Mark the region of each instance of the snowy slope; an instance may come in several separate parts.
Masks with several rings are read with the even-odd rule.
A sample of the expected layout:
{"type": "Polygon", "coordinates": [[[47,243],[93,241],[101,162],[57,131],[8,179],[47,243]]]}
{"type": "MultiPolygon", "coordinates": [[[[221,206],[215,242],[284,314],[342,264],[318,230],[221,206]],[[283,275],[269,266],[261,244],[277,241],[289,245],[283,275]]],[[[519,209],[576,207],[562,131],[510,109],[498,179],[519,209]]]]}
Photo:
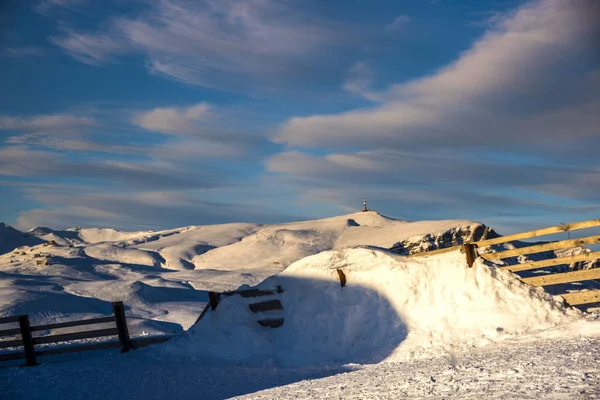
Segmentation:
{"type": "Polygon", "coordinates": [[[19,231],[8,225],[0,222],[0,255],[10,252],[16,248],[23,246],[30,246],[38,244],[45,242],[33,235],[19,231]]]}

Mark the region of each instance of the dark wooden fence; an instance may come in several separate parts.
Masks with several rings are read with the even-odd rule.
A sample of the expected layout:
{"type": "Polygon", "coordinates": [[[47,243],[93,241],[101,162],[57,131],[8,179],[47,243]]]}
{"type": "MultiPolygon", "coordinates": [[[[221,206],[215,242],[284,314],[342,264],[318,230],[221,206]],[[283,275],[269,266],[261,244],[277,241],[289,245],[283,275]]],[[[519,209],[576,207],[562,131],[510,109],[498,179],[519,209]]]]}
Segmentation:
{"type": "MultiPolygon", "coordinates": [[[[489,252],[490,246],[507,243],[513,241],[531,238],[575,230],[596,227],[600,226],[600,219],[564,224],[552,227],[509,235],[451,247],[413,254],[408,257],[421,257],[444,253],[461,249],[466,255],[467,262],[470,268],[477,257],[491,262],[517,256],[541,253],[554,250],[567,249],[592,244],[600,244],[600,235],[590,236],[582,238],[556,241],[497,252],[489,252]]],[[[569,283],[600,279],[600,267],[582,270],[566,272],[551,272],[535,277],[519,278],[524,282],[533,286],[545,286],[565,283],[569,283]]],[[[600,251],[548,259],[512,265],[500,266],[500,268],[515,272],[532,270],[584,261],[591,261],[600,259],[600,251]]],[[[588,290],[561,294],[561,295],[569,305],[580,305],[600,302],[600,290],[588,290]]]]}
{"type": "MultiPolygon", "coordinates": [[[[136,346],[130,338],[124,310],[123,302],[112,302],[113,315],[99,318],[31,326],[28,315],[15,316],[0,318],[0,326],[12,323],[19,323],[18,328],[0,330],[0,338],[11,337],[18,337],[17,339],[5,340],[0,341],[0,349],[17,348],[21,346],[22,350],[0,353],[0,361],[25,359],[27,366],[38,365],[37,357],[84,351],[115,348],[121,348],[121,352],[126,352],[133,348],[149,344],[153,340],[157,343],[161,338],[154,338],[136,346]],[[58,329],[77,327],[88,327],[92,325],[106,325],[110,324],[114,326],[78,332],[53,334],[45,336],[35,336],[39,332],[58,329]],[[118,337],[118,341],[113,340],[72,346],[71,341],[109,337],[112,336],[118,337]],[[36,345],[52,344],[66,342],[71,346],[50,348],[44,347],[36,348],[36,345]]],[[[168,337],[161,341],[168,340],[168,337]]]]}

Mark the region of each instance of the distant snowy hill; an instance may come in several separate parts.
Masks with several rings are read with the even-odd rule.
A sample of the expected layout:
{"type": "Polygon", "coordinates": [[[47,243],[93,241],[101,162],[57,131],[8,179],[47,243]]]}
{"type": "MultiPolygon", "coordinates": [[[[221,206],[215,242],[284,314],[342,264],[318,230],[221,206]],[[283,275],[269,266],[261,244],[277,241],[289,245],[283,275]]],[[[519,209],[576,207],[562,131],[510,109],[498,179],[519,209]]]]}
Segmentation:
{"type": "Polygon", "coordinates": [[[18,247],[23,246],[34,246],[45,242],[34,235],[22,232],[14,228],[9,225],[0,222],[0,255],[7,253],[13,250],[18,247]]]}

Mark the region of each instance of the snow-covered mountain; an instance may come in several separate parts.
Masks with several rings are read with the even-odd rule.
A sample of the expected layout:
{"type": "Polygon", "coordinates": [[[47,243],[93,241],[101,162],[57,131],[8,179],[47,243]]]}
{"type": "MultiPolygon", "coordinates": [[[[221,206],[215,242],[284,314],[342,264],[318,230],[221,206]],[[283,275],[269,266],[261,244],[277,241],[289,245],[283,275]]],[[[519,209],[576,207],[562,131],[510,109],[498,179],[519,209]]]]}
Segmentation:
{"type": "Polygon", "coordinates": [[[23,246],[34,246],[45,242],[41,239],[30,233],[24,233],[4,223],[0,223],[0,254],[2,254],[10,252],[16,248],[23,246]]]}

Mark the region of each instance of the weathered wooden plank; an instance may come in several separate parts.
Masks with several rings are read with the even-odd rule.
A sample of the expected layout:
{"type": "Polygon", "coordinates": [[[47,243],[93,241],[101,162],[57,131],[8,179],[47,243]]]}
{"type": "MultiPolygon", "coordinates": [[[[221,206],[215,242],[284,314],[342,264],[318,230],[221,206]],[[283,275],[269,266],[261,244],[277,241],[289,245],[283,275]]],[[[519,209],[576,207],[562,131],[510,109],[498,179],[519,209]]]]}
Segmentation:
{"type": "Polygon", "coordinates": [[[47,356],[59,354],[65,354],[77,352],[118,348],[122,345],[117,341],[105,341],[107,342],[96,343],[81,345],[48,349],[36,351],[36,356],[47,356]]]}
{"type": "Polygon", "coordinates": [[[520,279],[524,282],[533,286],[544,286],[556,284],[574,282],[596,279],[600,279],[600,268],[596,268],[592,269],[581,270],[563,273],[546,274],[539,276],[520,279]]]}
{"type": "Polygon", "coordinates": [[[92,319],[65,322],[34,326],[31,327],[31,331],[40,331],[60,328],[80,326],[87,325],[104,323],[115,322],[115,316],[106,316],[108,317],[103,317],[92,319]]]}
{"type": "Polygon", "coordinates": [[[593,236],[569,240],[565,240],[547,243],[515,249],[494,253],[482,254],[481,257],[487,260],[491,261],[520,255],[533,254],[547,251],[551,251],[561,249],[566,249],[575,247],[579,247],[590,244],[596,244],[600,243],[600,235],[593,236]]]}
{"type": "Polygon", "coordinates": [[[600,302],[600,290],[594,290],[592,291],[584,291],[572,293],[563,294],[561,295],[570,306],[600,302]]]}
{"type": "Polygon", "coordinates": [[[586,221],[578,222],[567,224],[562,224],[557,226],[541,229],[504,236],[497,238],[489,239],[477,242],[478,246],[481,247],[513,241],[541,236],[587,228],[600,226],[600,219],[595,219],[586,221]]]}
{"type": "Polygon", "coordinates": [[[466,255],[466,260],[469,267],[470,268],[473,266],[474,262],[477,257],[477,248],[478,248],[477,244],[471,243],[467,243],[463,245],[463,249],[466,255]]]}
{"type": "Polygon", "coordinates": [[[6,341],[0,341],[0,349],[5,348],[15,347],[19,347],[23,345],[22,339],[20,338],[18,339],[6,341]]]}
{"type": "Polygon", "coordinates": [[[65,341],[84,339],[118,335],[118,331],[117,328],[111,328],[107,329],[94,330],[88,331],[65,334],[37,337],[33,338],[34,344],[42,344],[55,343],[65,341]]]}
{"type": "Polygon", "coordinates": [[[8,353],[0,354],[0,362],[7,361],[16,360],[25,358],[25,354],[22,350],[17,352],[12,352],[8,353]]]}
{"type": "Polygon", "coordinates": [[[4,317],[0,318],[0,324],[18,322],[19,320],[19,316],[10,316],[8,317],[4,317]]]}
{"type": "Polygon", "coordinates": [[[20,328],[14,328],[12,329],[0,330],[0,337],[4,337],[17,335],[21,333],[20,328]]]}
{"type": "Polygon", "coordinates": [[[566,264],[570,264],[575,262],[600,259],[600,252],[593,252],[579,255],[563,257],[553,259],[543,260],[535,262],[526,263],[501,267],[502,269],[506,269],[510,271],[515,272],[529,270],[546,267],[566,264]]]}
{"type": "Polygon", "coordinates": [[[279,327],[283,325],[284,321],[281,317],[280,319],[269,319],[259,320],[258,323],[262,326],[274,328],[279,327]]]}
{"type": "Polygon", "coordinates": [[[260,312],[273,310],[282,309],[283,308],[282,303],[278,300],[270,300],[268,301],[251,304],[249,306],[250,310],[255,313],[260,312]]]}

